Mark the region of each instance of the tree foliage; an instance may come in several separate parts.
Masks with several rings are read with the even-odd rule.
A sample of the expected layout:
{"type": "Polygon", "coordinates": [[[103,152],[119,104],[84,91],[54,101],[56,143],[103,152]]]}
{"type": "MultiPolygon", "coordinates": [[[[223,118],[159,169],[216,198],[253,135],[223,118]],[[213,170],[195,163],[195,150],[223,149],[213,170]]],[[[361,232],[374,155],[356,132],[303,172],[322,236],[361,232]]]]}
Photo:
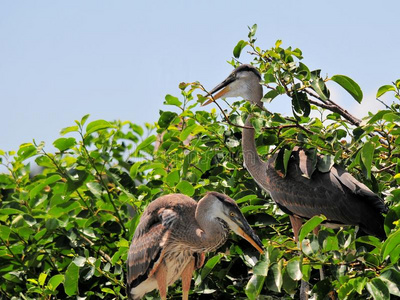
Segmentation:
{"type": "MultiPolygon", "coordinates": [[[[261,71],[265,94],[262,101],[291,101],[293,114],[289,117],[239,101],[231,104],[227,110],[207,109],[201,107],[206,89],[199,83],[180,83],[180,96],[167,95],[157,124],[142,127],[130,122],[96,120],[88,123],[88,115],[61,131],[62,137],[53,142],[57,153],[47,153],[43,143],[28,143],[21,145],[17,152],[0,150],[0,162],[8,168],[8,174],[0,174],[1,199],[0,206],[0,293],[4,299],[74,299],[78,296],[93,299],[125,299],[125,263],[130,242],[141,214],[150,201],[164,194],[181,193],[198,199],[208,191],[219,191],[235,199],[265,245],[266,253],[260,257],[248,243],[233,235],[217,253],[210,253],[203,268],[195,272],[191,295],[192,299],[258,298],[264,296],[283,298],[299,297],[300,280],[308,281],[319,300],[334,295],[341,299],[387,299],[391,296],[400,296],[400,190],[398,186],[400,179],[400,80],[378,88],[377,99],[386,93],[392,93],[394,102],[375,114],[369,114],[360,121],[332,100],[326,81],[333,81],[344,89],[358,102],[362,103],[363,92],[355,81],[344,75],[322,77],[320,70],[311,70],[304,64],[301,49],[283,48],[280,40],[269,50],[263,50],[255,45],[256,25],[250,29],[247,41],[241,40],[233,50],[234,57],[238,58],[246,47],[254,57],[253,64],[261,71]],[[386,240],[382,242],[373,236],[358,236],[355,227],[343,228],[337,231],[324,227],[316,237],[312,231],[325,217],[316,216],[303,225],[298,245],[294,242],[288,216],[278,209],[268,195],[260,189],[243,166],[241,146],[241,127],[249,112],[255,116],[252,121],[257,133],[256,141],[259,154],[266,158],[277,149],[291,150],[296,145],[325,156],[315,167],[327,171],[333,163],[342,164],[359,180],[384,198],[390,209],[385,220],[386,240]],[[36,173],[28,161],[34,160],[41,170],[36,173]],[[325,273],[325,279],[318,278],[321,267],[325,273]]],[[[171,297],[180,297],[180,283],[168,289],[171,297]]],[[[290,155],[282,155],[283,169],[290,155]]],[[[237,61],[232,59],[231,64],[236,67],[237,61]]]]}

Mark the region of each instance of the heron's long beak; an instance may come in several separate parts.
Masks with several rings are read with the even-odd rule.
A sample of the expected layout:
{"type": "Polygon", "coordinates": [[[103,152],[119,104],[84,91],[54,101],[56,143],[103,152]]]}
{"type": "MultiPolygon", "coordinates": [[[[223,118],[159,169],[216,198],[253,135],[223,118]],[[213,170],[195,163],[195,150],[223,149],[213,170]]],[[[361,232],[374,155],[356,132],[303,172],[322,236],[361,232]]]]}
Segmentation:
{"type": "Polygon", "coordinates": [[[229,84],[235,80],[235,76],[231,75],[226,78],[226,79],[211,90],[206,96],[211,98],[210,99],[203,103],[202,106],[205,106],[224,96],[230,90],[229,85],[229,84]],[[212,95],[217,92],[219,92],[213,96],[212,95]]]}
{"type": "Polygon", "coordinates": [[[244,238],[245,239],[262,254],[264,253],[263,247],[264,247],[261,241],[250,226],[249,226],[247,222],[242,225],[244,226],[239,226],[237,234],[244,238]]]}

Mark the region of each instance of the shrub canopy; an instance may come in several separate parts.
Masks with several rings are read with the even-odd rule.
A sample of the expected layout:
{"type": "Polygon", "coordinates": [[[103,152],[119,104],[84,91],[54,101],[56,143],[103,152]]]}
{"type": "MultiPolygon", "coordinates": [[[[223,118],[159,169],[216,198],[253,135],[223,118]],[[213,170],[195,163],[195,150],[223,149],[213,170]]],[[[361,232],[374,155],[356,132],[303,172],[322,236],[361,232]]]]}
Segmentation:
{"type": "MultiPolygon", "coordinates": [[[[233,235],[216,253],[209,253],[204,268],[195,272],[190,299],[234,299],[246,297],[253,300],[262,295],[283,298],[298,297],[301,279],[312,283],[312,292],[322,299],[335,293],[341,299],[387,299],[391,296],[400,296],[400,190],[398,186],[400,178],[400,79],[377,90],[377,100],[386,93],[393,95],[393,103],[376,113],[358,119],[336,104],[325,82],[332,80],[349,93],[357,102],[362,103],[363,92],[355,81],[344,75],[323,77],[320,70],[310,70],[302,61],[301,49],[284,48],[279,40],[271,49],[261,50],[255,43],[256,25],[249,29],[248,41],[240,40],[232,53],[237,59],[245,48],[253,55],[253,64],[261,71],[265,94],[262,101],[291,101],[293,114],[289,116],[252,106],[244,101],[231,102],[226,110],[220,111],[217,106],[201,108],[206,90],[200,83],[180,83],[180,96],[167,95],[157,123],[140,126],[131,122],[96,120],[89,122],[87,115],[73,125],[61,130],[61,137],[53,142],[57,152],[47,153],[43,143],[25,143],[16,152],[0,150],[1,163],[8,168],[8,174],[0,174],[0,296],[9,299],[74,299],[78,296],[90,299],[125,299],[125,263],[130,242],[141,214],[150,201],[164,194],[182,193],[199,200],[207,191],[219,191],[235,199],[265,245],[266,253],[261,258],[247,242],[233,235]],[[319,168],[329,168],[334,163],[342,165],[358,179],[384,198],[390,209],[385,220],[386,240],[382,242],[373,236],[358,236],[354,226],[336,231],[323,227],[316,237],[311,230],[323,220],[323,216],[316,216],[303,225],[298,245],[294,242],[288,216],[278,209],[267,193],[261,190],[243,166],[240,128],[249,113],[256,115],[252,122],[257,132],[256,142],[259,154],[265,159],[279,148],[289,152],[295,145],[326,156],[319,168]],[[320,280],[318,270],[324,267],[325,279],[320,280]],[[31,167],[32,158],[40,169],[31,167]]],[[[180,297],[180,282],[169,288],[169,296],[180,297]]],[[[237,60],[231,59],[232,66],[238,66],[237,60]]],[[[283,156],[282,167],[290,156],[283,156]]],[[[158,297],[156,292],[147,297],[158,297]]]]}

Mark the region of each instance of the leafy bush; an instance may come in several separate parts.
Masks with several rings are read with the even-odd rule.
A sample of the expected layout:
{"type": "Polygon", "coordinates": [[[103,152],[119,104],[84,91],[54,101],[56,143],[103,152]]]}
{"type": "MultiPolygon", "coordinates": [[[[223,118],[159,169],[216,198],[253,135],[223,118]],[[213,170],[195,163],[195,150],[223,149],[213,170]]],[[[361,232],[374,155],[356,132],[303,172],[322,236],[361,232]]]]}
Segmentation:
{"type": "MultiPolygon", "coordinates": [[[[255,64],[262,74],[266,103],[284,95],[292,102],[293,117],[285,117],[278,113],[260,109],[242,101],[235,102],[221,114],[214,108],[205,111],[199,104],[204,102],[204,87],[199,83],[180,83],[180,97],[167,95],[158,122],[143,128],[131,122],[97,120],[87,123],[88,114],[73,126],[62,129],[62,137],[53,142],[57,153],[47,153],[43,144],[29,143],[21,145],[18,151],[0,152],[1,163],[9,168],[8,174],[0,174],[1,199],[0,222],[0,293],[4,299],[63,299],[81,297],[96,299],[125,299],[125,263],[130,242],[142,212],[149,202],[163,194],[182,193],[198,199],[207,191],[219,191],[235,199],[265,244],[266,252],[261,258],[248,243],[234,236],[216,253],[210,253],[204,267],[194,274],[193,299],[258,298],[264,296],[283,298],[298,297],[301,279],[312,283],[312,292],[322,299],[336,294],[340,299],[387,299],[391,296],[400,296],[400,222],[399,158],[400,154],[400,107],[397,101],[375,114],[370,114],[360,121],[332,100],[326,82],[330,80],[340,85],[358,102],[362,102],[362,91],[353,80],[343,75],[322,78],[319,70],[310,71],[303,62],[300,49],[282,48],[280,40],[270,50],[262,50],[255,45],[255,25],[250,30],[248,41],[240,41],[233,51],[237,58],[245,47],[249,47],[255,64]],[[327,167],[334,162],[342,165],[375,192],[384,196],[390,209],[385,221],[386,241],[382,242],[371,236],[357,236],[356,228],[344,228],[338,231],[324,227],[316,237],[311,231],[324,217],[316,216],[302,227],[299,245],[294,242],[288,218],[255,183],[243,166],[240,127],[249,113],[255,114],[253,124],[257,132],[258,153],[266,158],[277,149],[297,145],[325,154],[327,167]],[[40,169],[36,173],[27,161],[33,158],[40,169]],[[321,280],[318,273],[323,267],[326,279],[321,280]]],[[[377,90],[377,97],[390,92],[400,101],[400,79],[377,90]]],[[[168,289],[170,297],[180,297],[180,283],[168,289]]]]}

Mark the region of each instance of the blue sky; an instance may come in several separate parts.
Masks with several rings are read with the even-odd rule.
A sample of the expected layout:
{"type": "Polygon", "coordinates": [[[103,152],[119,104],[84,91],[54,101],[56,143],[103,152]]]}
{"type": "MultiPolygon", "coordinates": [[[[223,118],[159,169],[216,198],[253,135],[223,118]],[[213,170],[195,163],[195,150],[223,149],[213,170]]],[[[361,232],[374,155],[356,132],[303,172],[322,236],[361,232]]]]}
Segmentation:
{"type": "MultiPolygon", "coordinates": [[[[52,141],[59,137],[59,131],[87,113],[92,114],[90,119],[129,120],[139,124],[156,121],[166,94],[179,95],[178,83],[198,80],[209,88],[220,82],[232,70],[226,61],[231,59],[233,48],[239,40],[247,38],[248,26],[258,23],[257,44],[263,48],[272,47],[277,39],[283,39],[283,47],[292,46],[303,51],[304,61],[311,69],[320,68],[323,75],[345,74],[360,84],[366,99],[361,106],[335,86],[333,96],[359,118],[364,116],[366,111],[378,109],[374,96],[378,87],[400,78],[399,1],[391,1],[170,1],[104,1],[100,0],[28,1],[0,1],[0,99],[1,103],[0,134],[0,150],[16,150],[20,144],[33,141],[45,141],[47,151],[53,150],[52,141]]],[[[275,100],[270,109],[284,113],[289,104],[275,100]]],[[[240,61],[249,62],[250,58],[244,54],[240,61]]]]}

